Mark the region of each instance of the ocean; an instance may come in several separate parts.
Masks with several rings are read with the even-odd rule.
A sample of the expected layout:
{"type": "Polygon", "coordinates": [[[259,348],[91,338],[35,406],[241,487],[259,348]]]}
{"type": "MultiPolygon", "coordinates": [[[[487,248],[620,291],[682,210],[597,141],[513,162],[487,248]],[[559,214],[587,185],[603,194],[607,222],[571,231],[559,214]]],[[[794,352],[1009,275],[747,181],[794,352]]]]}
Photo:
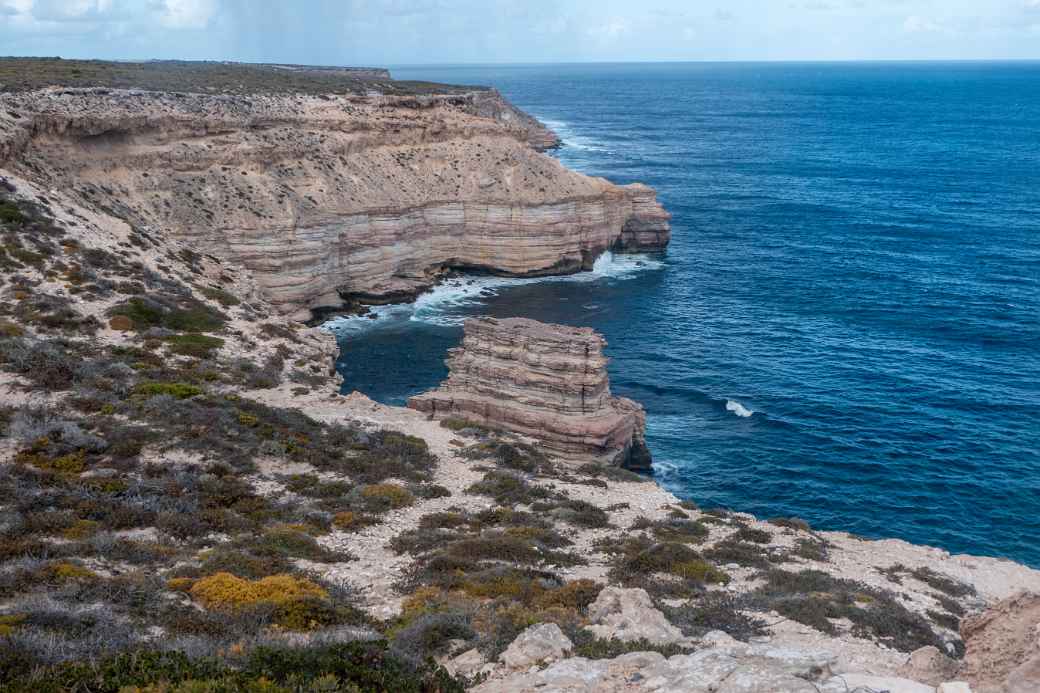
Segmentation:
{"type": "Polygon", "coordinates": [[[445,351],[460,340],[462,321],[469,315],[519,316],[596,328],[607,337],[613,391],[641,402],[648,412],[648,440],[660,484],[704,507],[727,507],[765,517],[798,515],[818,527],[934,545],[956,552],[1001,556],[1040,566],[1040,63],[866,63],[862,64],[635,64],[402,67],[392,70],[396,78],[490,85],[558,131],[565,146],[553,155],[574,169],[621,183],[640,181],[652,185],[673,216],[673,243],[664,257],[603,257],[592,273],[545,280],[466,278],[442,286],[410,306],[379,307],[377,320],[351,319],[336,323],[344,387],[396,405],[443,379],[445,351]]]}

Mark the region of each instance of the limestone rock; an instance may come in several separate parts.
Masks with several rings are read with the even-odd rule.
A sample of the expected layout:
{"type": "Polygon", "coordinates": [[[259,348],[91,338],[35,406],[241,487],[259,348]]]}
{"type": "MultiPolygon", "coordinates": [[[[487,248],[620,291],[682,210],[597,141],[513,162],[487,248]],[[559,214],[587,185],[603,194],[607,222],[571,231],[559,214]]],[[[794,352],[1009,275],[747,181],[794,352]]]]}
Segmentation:
{"type": "Polygon", "coordinates": [[[734,648],[710,648],[668,658],[654,652],[631,653],[609,660],[589,660],[578,657],[560,661],[541,671],[517,673],[489,681],[473,689],[481,693],[609,693],[625,691],[653,691],[659,693],[818,693],[821,675],[829,675],[829,666],[833,658],[830,653],[741,645],[734,648]]]}
{"type": "Polygon", "coordinates": [[[607,359],[603,354],[604,339],[591,329],[546,324],[526,319],[473,318],[466,321],[462,345],[448,352],[449,376],[438,389],[410,398],[408,406],[438,419],[458,418],[536,438],[555,455],[585,462],[593,459],[634,469],[649,469],[650,460],[644,440],[645,414],[639,404],[610,394],[607,359]]]}
{"type": "Polygon", "coordinates": [[[587,626],[587,630],[593,632],[597,637],[608,640],[615,639],[626,642],[644,639],[655,644],[674,644],[684,639],[683,633],[669,622],[661,611],[655,608],[647,592],[640,588],[628,589],[609,586],[602,590],[595,601],[589,606],[589,618],[593,625],[587,626]]]}
{"type": "Polygon", "coordinates": [[[961,624],[961,635],[965,643],[966,651],[962,669],[957,678],[968,682],[976,693],[1035,693],[1040,690],[1040,594],[1021,593],[998,603],[980,615],[964,619],[961,624]]]}
{"type": "Polygon", "coordinates": [[[925,646],[911,653],[909,659],[899,672],[900,676],[916,681],[936,686],[943,682],[952,680],[956,677],[960,664],[942,653],[936,646],[925,646]]]}
{"type": "Polygon", "coordinates": [[[891,676],[878,676],[863,674],[850,673],[836,676],[826,682],[822,688],[818,689],[823,693],[849,693],[853,691],[872,691],[892,693],[936,693],[936,689],[931,686],[903,678],[891,676]]]}
{"type": "Polygon", "coordinates": [[[524,669],[534,665],[559,660],[573,649],[573,644],[555,623],[545,623],[532,626],[523,631],[500,656],[499,660],[507,666],[516,669],[524,669]]]}
{"type": "Polygon", "coordinates": [[[939,685],[936,693],[972,693],[971,687],[966,682],[956,681],[951,682],[945,682],[939,685]]]}
{"type": "Polygon", "coordinates": [[[444,666],[452,675],[471,676],[477,672],[485,663],[483,655],[476,649],[470,649],[444,662],[444,666]]]}
{"type": "Polygon", "coordinates": [[[265,297],[280,311],[304,318],[365,303],[381,303],[411,299],[452,269],[477,269],[513,277],[563,274],[588,269],[603,251],[634,252],[664,249],[670,238],[669,216],[646,185],[620,186],[568,170],[557,160],[537,150],[559,144],[554,134],[490,90],[409,96],[320,94],[248,95],[166,93],[112,89],[60,89],[0,94],[0,165],[45,187],[65,190],[84,208],[115,216],[152,233],[169,234],[199,250],[229,259],[251,270],[265,297]]]}

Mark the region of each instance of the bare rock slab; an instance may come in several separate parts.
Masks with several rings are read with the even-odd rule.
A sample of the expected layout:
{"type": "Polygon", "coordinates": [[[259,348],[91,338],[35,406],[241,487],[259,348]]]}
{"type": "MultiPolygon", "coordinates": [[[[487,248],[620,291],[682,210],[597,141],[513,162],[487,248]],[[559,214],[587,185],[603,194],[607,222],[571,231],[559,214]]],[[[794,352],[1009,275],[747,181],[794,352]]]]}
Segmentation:
{"type": "Polygon", "coordinates": [[[449,377],[437,389],[411,398],[407,405],[436,419],[456,418],[523,435],[540,441],[546,449],[561,457],[578,462],[597,461],[633,469],[650,470],[650,457],[645,444],[645,413],[639,403],[611,395],[603,337],[590,328],[576,328],[519,318],[499,319],[484,317],[466,320],[462,345],[448,352],[449,377]]]}
{"type": "Polygon", "coordinates": [[[654,606],[647,592],[640,588],[628,589],[610,586],[603,589],[589,608],[589,618],[594,623],[586,628],[600,638],[608,640],[615,639],[625,642],[645,640],[658,645],[672,644],[682,641],[684,637],[683,633],[669,622],[661,611],[654,606]]]}
{"type": "Polygon", "coordinates": [[[515,669],[525,669],[535,665],[559,660],[573,649],[573,644],[556,623],[545,623],[532,626],[523,631],[500,656],[499,660],[508,667],[515,669]]]}

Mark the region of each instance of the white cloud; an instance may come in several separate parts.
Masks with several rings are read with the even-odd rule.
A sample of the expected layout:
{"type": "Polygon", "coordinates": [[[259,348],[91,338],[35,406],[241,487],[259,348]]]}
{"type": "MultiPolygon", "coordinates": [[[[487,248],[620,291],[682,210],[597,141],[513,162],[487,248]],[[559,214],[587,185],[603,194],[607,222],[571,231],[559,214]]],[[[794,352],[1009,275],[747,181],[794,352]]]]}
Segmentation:
{"type": "Polygon", "coordinates": [[[903,24],[903,29],[906,33],[917,34],[927,34],[931,33],[938,34],[946,34],[950,33],[949,29],[939,22],[917,15],[912,15],[907,17],[903,24]]]}
{"type": "Polygon", "coordinates": [[[629,24],[625,21],[620,19],[612,19],[601,24],[589,27],[587,31],[589,35],[602,41],[611,43],[629,32],[630,28],[629,24]]]}
{"type": "Polygon", "coordinates": [[[167,28],[178,29],[202,29],[206,27],[215,14],[217,9],[216,0],[162,0],[162,10],[159,16],[160,23],[167,28]]]}

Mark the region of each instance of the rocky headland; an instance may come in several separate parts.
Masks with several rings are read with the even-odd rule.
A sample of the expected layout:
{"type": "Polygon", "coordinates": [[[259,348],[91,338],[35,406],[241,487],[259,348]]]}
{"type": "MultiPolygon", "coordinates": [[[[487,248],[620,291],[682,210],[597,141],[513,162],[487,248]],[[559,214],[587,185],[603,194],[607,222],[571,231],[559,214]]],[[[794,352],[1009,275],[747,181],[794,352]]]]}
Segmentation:
{"type": "Polygon", "coordinates": [[[11,691],[117,690],[686,691],[1036,692],[1040,572],[1009,561],[815,529],[797,518],[760,519],[731,509],[701,508],[620,467],[643,432],[642,409],[610,395],[600,337],[587,330],[508,320],[470,322],[445,385],[403,409],[340,393],[332,336],[285,317],[414,292],[451,266],[520,273],[578,270],[604,248],[657,248],[667,242],[667,217],[646,187],[622,188],[572,173],[535,149],[555,142],[545,130],[486,90],[387,82],[384,75],[275,70],[273,82],[299,91],[264,90],[261,67],[83,65],[73,80],[48,63],[0,64],[0,81],[18,88],[0,96],[0,556],[0,687],[11,691]],[[191,84],[197,93],[143,87],[191,84]]]}
{"type": "Polygon", "coordinates": [[[54,87],[0,94],[0,165],[52,189],[62,189],[80,204],[109,213],[148,232],[158,232],[247,267],[274,307],[299,319],[369,303],[405,300],[432,286],[448,271],[465,269],[517,277],[586,271],[604,251],[634,252],[663,249],[669,241],[669,217],[646,185],[620,186],[573,172],[539,151],[559,144],[556,136],[491,90],[444,87],[443,93],[380,88],[381,81],[363,81],[356,93],[188,93],[135,89],[54,87]]]}
{"type": "Polygon", "coordinates": [[[650,472],[650,456],[645,443],[645,415],[641,406],[633,401],[611,395],[607,370],[608,359],[603,355],[604,339],[592,329],[550,325],[526,319],[475,318],[466,320],[462,345],[448,353],[449,377],[438,389],[410,398],[407,406],[463,428],[470,423],[537,439],[549,454],[579,463],[593,462],[650,472]]]}

